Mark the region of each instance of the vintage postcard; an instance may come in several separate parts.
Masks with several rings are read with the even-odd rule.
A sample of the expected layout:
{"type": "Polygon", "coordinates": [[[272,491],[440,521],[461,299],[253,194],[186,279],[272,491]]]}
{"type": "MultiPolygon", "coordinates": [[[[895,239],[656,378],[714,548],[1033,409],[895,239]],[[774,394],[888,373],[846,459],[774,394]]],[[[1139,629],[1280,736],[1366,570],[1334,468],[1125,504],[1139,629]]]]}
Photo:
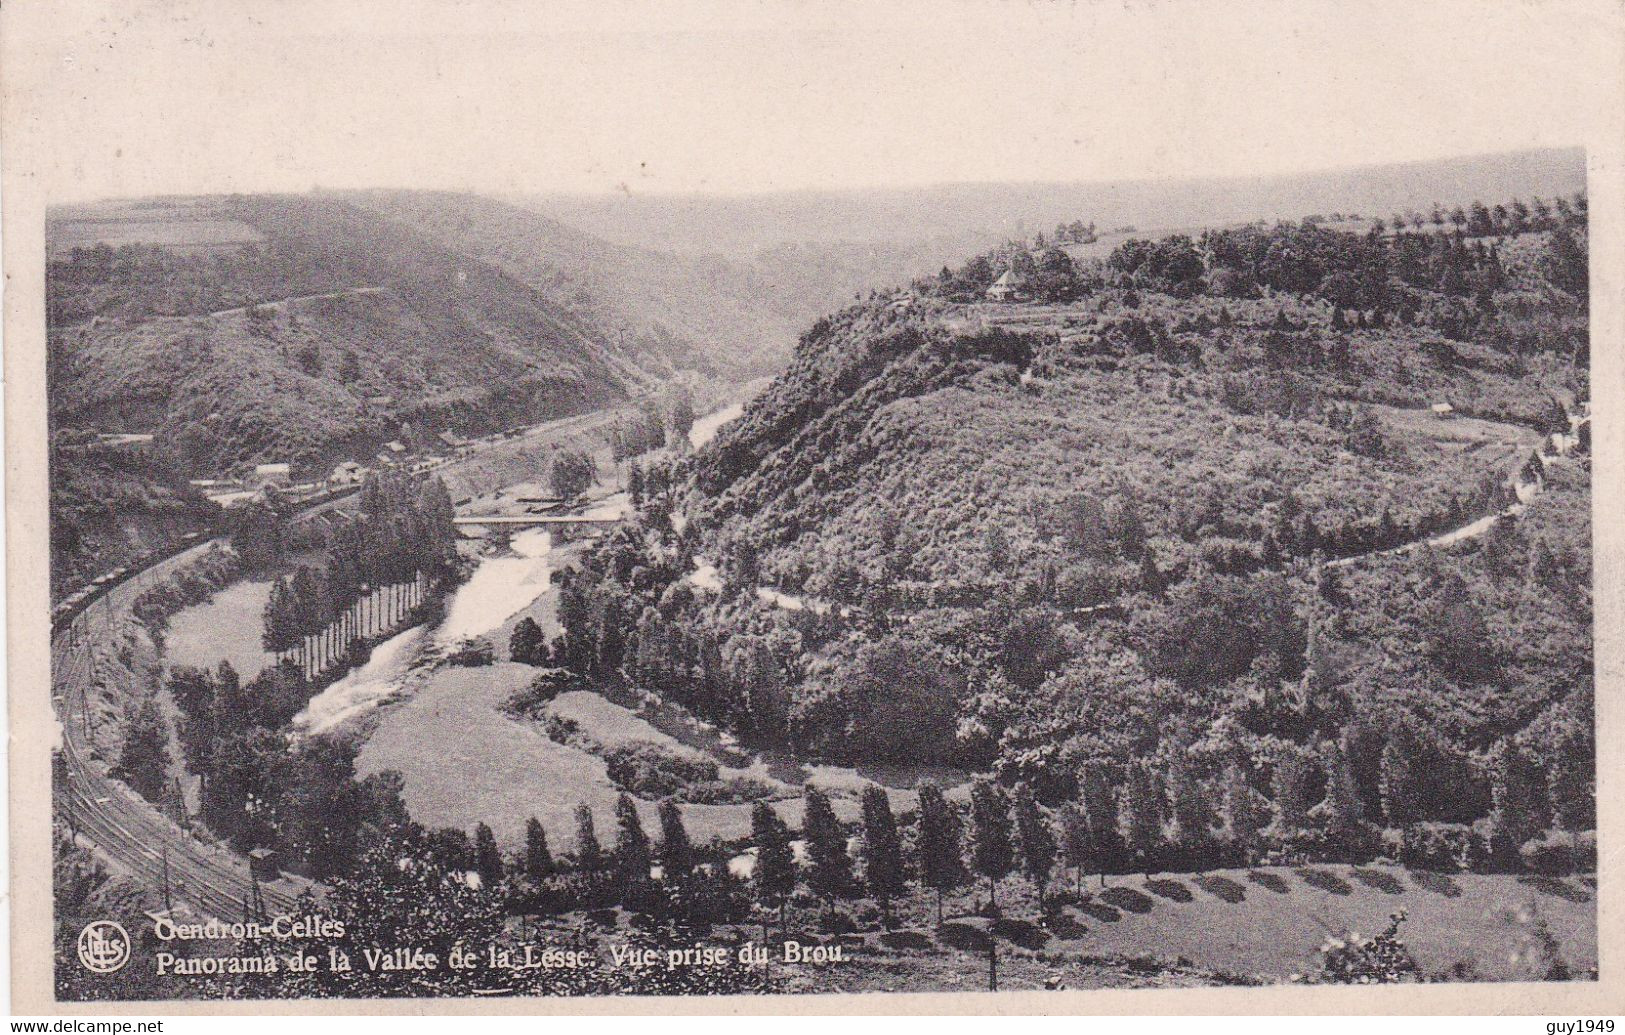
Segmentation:
{"type": "Polygon", "coordinates": [[[12,993],[19,1013],[501,1011],[1606,1012],[1620,1008],[1619,442],[1624,11],[1614,2],[644,4],[15,2],[2,11],[12,993]]]}

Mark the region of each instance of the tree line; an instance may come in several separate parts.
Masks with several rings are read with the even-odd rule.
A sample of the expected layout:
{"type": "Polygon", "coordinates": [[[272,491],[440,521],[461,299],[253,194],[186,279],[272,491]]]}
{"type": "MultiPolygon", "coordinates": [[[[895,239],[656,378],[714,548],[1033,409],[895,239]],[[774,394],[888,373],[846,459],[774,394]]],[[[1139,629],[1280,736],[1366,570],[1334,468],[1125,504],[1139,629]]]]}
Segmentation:
{"type": "Polygon", "coordinates": [[[396,626],[424,601],[430,586],[451,574],[455,566],[455,509],[444,483],[436,477],[419,482],[405,473],[371,473],[361,488],[359,516],[336,523],[326,540],[324,561],[319,567],[303,565],[274,581],[264,614],[263,644],[280,661],[294,656],[307,680],[347,655],[353,645],[396,626]]]}

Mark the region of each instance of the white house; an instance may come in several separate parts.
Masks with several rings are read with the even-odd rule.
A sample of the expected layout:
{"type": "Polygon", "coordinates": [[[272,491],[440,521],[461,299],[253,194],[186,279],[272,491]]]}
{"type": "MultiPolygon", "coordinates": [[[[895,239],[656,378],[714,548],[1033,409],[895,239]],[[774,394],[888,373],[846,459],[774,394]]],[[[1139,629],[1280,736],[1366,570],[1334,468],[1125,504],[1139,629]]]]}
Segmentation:
{"type": "Polygon", "coordinates": [[[1454,410],[1453,406],[1447,402],[1436,402],[1430,407],[1431,411],[1436,417],[1443,418],[1448,418],[1453,416],[1454,410]]]}
{"type": "Polygon", "coordinates": [[[987,298],[992,301],[1003,302],[1019,300],[1022,296],[1022,280],[1011,270],[1006,270],[988,289],[986,293],[987,298]]]}

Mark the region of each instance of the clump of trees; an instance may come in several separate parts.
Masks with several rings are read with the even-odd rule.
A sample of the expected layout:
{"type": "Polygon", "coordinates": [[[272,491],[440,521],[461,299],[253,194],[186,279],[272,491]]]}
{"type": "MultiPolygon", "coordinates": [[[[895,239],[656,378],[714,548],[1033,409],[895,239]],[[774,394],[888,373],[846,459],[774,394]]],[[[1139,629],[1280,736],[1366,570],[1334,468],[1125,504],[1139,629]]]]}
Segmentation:
{"type": "Polygon", "coordinates": [[[399,773],[384,772],[358,781],[354,765],[357,747],[349,742],[314,736],[293,745],[281,731],[308,700],[309,686],[293,663],[273,666],[245,685],[227,662],[213,672],[182,666],[171,671],[168,687],[180,713],[179,738],[187,768],[200,778],[202,818],[211,829],[241,850],[263,847],[283,848],[320,880],[344,871],[356,858],[370,834],[404,819],[399,773]]]}
{"type": "Polygon", "coordinates": [[[263,645],[281,661],[293,657],[307,680],[348,656],[353,646],[395,628],[427,600],[435,587],[455,572],[455,509],[444,483],[437,478],[417,481],[402,473],[371,474],[361,488],[359,517],[337,525],[327,538],[324,564],[317,566],[303,565],[274,582],[264,615],[263,645]]]}
{"type": "Polygon", "coordinates": [[[549,484],[554,495],[567,500],[581,495],[597,482],[597,466],[590,457],[578,451],[561,450],[553,458],[549,468],[549,484]]]}

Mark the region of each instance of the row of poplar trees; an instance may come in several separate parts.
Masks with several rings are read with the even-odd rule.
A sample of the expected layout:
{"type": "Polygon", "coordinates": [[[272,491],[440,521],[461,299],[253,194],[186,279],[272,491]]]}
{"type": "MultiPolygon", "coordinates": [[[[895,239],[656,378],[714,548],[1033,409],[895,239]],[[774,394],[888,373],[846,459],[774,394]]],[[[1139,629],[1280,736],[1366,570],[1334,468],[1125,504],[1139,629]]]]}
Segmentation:
{"type": "Polygon", "coordinates": [[[361,489],[359,514],[336,524],[326,537],[324,561],[318,566],[303,565],[275,581],[265,610],[262,643],[280,661],[294,659],[308,680],[326,669],[355,643],[396,627],[423,601],[431,586],[453,573],[455,562],[454,506],[445,484],[438,478],[419,480],[406,473],[384,472],[368,476],[361,489]]]}
{"type": "MultiPolygon", "coordinates": [[[[776,912],[782,928],[797,888],[805,887],[829,909],[836,900],[866,895],[876,902],[888,927],[892,925],[894,902],[909,895],[914,882],[936,891],[939,921],[945,894],[981,878],[988,881],[989,904],[996,904],[997,881],[1019,870],[1034,878],[1041,895],[1057,862],[1059,847],[1046,817],[1025,785],[1010,795],[992,781],[978,781],[972,789],[968,822],[935,784],[921,786],[916,824],[910,832],[900,827],[885,790],[872,784],[864,789],[855,838],[837,817],[827,793],[816,787],[805,788],[800,851],[787,824],[766,801],[753,806],[751,843],[756,853],[749,884],[758,906],[776,912]]],[[[701,857],[686,831],[678,803],[668,800],[659,805],[660,840],[648,837],[632,797],[623,793],[617,803],[615,844],[606,851],[598,840],[592,811],[585,803],[576,809],[575,849],[569,867],[577,872],[613,872],[629,906],[650,901],[645,893],[653,865],[660,865],[662,882],[679,881],[694,870],[701,857]]],[[[542,824],[533,818],[528,825],[525,850],[515,869],[531,879],[542,880],[557,871],[542,824]]],[[[485,881],[500,880],[504,868],[489,831],[482,824],[476,833],[473,858],[485,881]]]]}
{"type": "MultiPolygon", "coordinates": [[[[1103,764],[1082,767],[1079,798],[1051,812],[1040,805],[1027,783],[1008,791],[992,779],[980,778],[970,786],[968,807],[955,806],[935,783],[921,785],[912,825],[900,826],[885,789],[869,784],[861,796],[861,815],[853,831],[839,821],[826,792],[814,786],[805,787],[799,851],[788,825],[766,801],[753,806],[751,840],[756,855],[750,878],[752,897],[761,909],[776,912],[782,929],[793,897],[803,886],[829,909],[836,900],[868,895],[891,927],[894,903],[918,885],[935,893],[939,923],[947,893],[985,882],[987,910],[997,913],[999,882],[1017,874],[1031,882],[1041,912],[1052,884],[1068,868],[1080,892],[1084,875],[1136,869],[1154,871],[1169,849],[1186,849],[1188,861],[1203,869],[1216,860],[1203,851],[1228,841],[1248,863],[1269,843],[1317,827],[1335,834],[1366,827],[1358,789],[1342,746],[1328,741],[1322,758],[1293,753],[1276,765],[1273,801],[1256,792],[1239,763],[1227,767],[1214,787],[1199,779],[1191,766],[1175,764],[1164,773],[1146,761],[1130,764],[1119,782],[1103,764]]],[[[678,804],[669,799],[659,805],[660,841],[646,835],[633,798],[622,793],[616,808],[617,839],[607,853],[599,844],[590,807],[577,806],[575,871],[613,871],[629,909],[647,905],[651,866],[661,865],[663,882],[682,881],[701,860],[685,829],[678,804]]],[[[1514,846],[1544,830],[1538,768],[1523,749],[1507,743],[1496,751],[1493,818],[1514,846]]],[[[1414,818],[1403,807],[1423,774],[1411,772],[1389,751],[1390,773],[1383,786],[1384,809],[1395,822],[1414,818]]],[[[519,871],[537,880],[556,872],[541,823],[532,818],[519,871]]],[[[482,868],[497,880],[503,869],[488,829],[477,840],[482,868]]]]}

